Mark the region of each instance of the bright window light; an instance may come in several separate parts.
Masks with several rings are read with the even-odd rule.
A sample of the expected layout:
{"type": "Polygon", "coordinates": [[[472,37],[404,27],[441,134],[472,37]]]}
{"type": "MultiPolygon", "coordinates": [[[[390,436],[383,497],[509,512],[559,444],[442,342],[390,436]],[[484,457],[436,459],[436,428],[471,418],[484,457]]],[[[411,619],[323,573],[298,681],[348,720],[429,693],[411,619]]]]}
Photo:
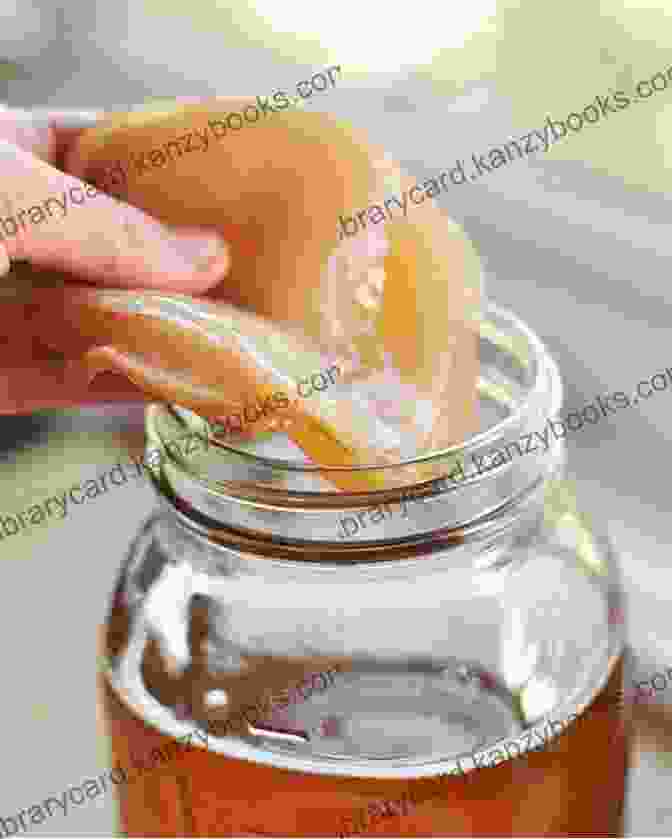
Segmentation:
{"type": "Polygon", "coordinates": [[[395,72],[411,66],[427,65],[443,48],[461,48],[471,34],[479,30],[487,19],[495,14],[497,0],[456,0],[439,3],[434,0],[416,0],[412,3],[390,3],[383,6],[358,0],[342,0],[337,4],[324,3],[317,5],[300,0],[254,0],[256,11],[271,24],[276,31],[315,37],[329,52],[330,58],[352,70],[395,72]]]}

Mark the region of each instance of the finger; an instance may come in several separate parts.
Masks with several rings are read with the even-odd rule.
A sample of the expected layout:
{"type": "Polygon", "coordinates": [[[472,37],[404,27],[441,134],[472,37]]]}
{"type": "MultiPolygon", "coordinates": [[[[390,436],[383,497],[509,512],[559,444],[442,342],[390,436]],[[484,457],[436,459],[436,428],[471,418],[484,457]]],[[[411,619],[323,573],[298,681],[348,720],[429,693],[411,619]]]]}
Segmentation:
{"type": "Polygon", "coordinates": [[[0,138],[14,144],[47,162],[57,166],[64,157],[71,143],[82,130],[95,124],[97,120],[104,116],[103,112],[94,111],[72,110],[27,109],[10,108],[0,105],[0,138]]]}
{"type": "Polygon", "coordinates": [[[37,266],[68,271],[88,280],[114,286],[171,289],[199,295],[217,284],[227,272],[229,265],[229,247],[213,232],[184,229],[172,231],[136,208],[125,204],[70,175],[65,174],[13,144],[0,140],[0,175],[3,193],[0,197],[0,244],[10,259],[26,260],[37,266]]]}
{"type": "Polygon", "coordinates": [[[81,404],[105,402],[125,402],[146,401],[146,396],[123,376],[103,372],[89,385],[84,365],[71,360],[41,343],[40,337],[30,334],[30,324],[25,315],[25,306],[3,304],[0,310],[2,330],[0,334],[0,357],[2,361],[0,372],[0,414],[30,412],[43,409],[73,407],[81,404]]]}
{"type": "Polygon", "coordinates": [[[109,373],[100,374],[88,387],[85,383],[74,384],[70,379],[71,365],[59,360],[34,359],[30,365],[7,368],[0,371],[0,414],[30,413],[38,410],[71,408],[87,404],[130,402],[146,402],[147,398],[140,390],[123,377],[109,373]]]}
{"type": "Polygon", "coordinates": [[[31,111],[35,122],[46,121],[54,145],[53,150],[53,159],[46,161],[65,171],[64,162],[73,143],[83,130],[96,124],[98,120],[104,117],[104,112],[100,111],[68,110],[53,111],[45,109],[31,111]]]}

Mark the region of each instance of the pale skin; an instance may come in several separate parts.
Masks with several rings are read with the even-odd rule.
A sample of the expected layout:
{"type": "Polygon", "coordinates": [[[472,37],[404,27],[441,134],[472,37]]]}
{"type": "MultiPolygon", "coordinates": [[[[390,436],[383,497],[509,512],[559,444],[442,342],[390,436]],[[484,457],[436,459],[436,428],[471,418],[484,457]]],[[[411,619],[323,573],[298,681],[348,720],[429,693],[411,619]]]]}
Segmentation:
{"type": "MultiPolygon", "coordinates": [[[[258,195],[249,188],[248,172],[268,155],[268,143],[262,129],[248,130],[245,143],[238,143],[226,174],[226,192],[233,195],[231,210],[234,223],[222,233],[210,223],[195,230],[179,227],[175,217],[160,225],[151,212],[135,208],[137,196],[128,196],[128,202],[103,192],[82,202],[82,191],[94,186],[78,165],[77,144],[83,130],[105,120],[108,114],[43,113],[6,110],[0,112],[0,168],[3,173],[3,193],[0,197],[0,342],[5,364],[0,369],[0,413],[21,413],[95,402],[142,400],[149,398],[122,376],[103,371],[89,384],[73,371],[70,343],[74,324],[60,323],[53,307],[48,304],[49,342],[43,327],[33,322],[41,291],[33,291],[29,302],[19,301],[15,293],[2,293],[2,284],[26,288],[31,268],[46,269],[74,287],[85,283],[118,288],[144,288],[194,296],[210,296],[248,308],[269,318],[285,320],[290,312],[302,322],[304,288],[295,283],[271,282],[274,276],[316,275],[327,238],[333,238],[337,206],[362,203],[369,178],[368,152],[356,150],[327,170],[332,182],[326,190],[323,175],[321,191],[330,194],[346,180],[339,166],[345,169],[362,194],[351,197],[346,193],[339,204],[320,195],[318,214],[312,201],[297,201],[297,209],[310,205],[309,221],[322,225],[316,234],[302,225],[298,243],[285,234],[286,204],[296,194],[296,159],[301,160],[304,171],[323,172],[325,148],[337,140],[329,136],[325,144],[313,143],[308,156],[301,126],[292,129],[284,145],[272,152],[277,166],[272,182],[266,177],[264,204],[274,236],[251,250],[244,227],[258,210],[258,195]],[[7,236],[3,223],[13,218],[17,233],[7,236]],[[59,208],[66,191],[72,198],[67,214],[59,208]],[[230,276],[230,265],[238,265],[236,277],[230,276]]],[[[220,98],[234,109],[242,102],[220,98]]],[[[185,132],[168,130],[168,139],[185,132]]],[[[180,105],[199,101],[178,99],[180,105]]],[[[178,161],[183,169],[190,157],[178,161]]],[[[125,144],[120,156],[129,156],[125,144]]],[[[78,345],[76,356],[86,349],[78,345]]]]}
{"type": "Polygon", "coordinates": [[[68,173],[62,166],[69,149],[82,129],[95,123],[103,115],[74,111],[27,111],[4,108],[0,111],[0,169],[3,188],[0,197],[0,218],[14,218],[17,229],[15,236],[10,221],[0,231],[0,347],[2,362],[0,369],[0,413],[26,413],[42,409],[72,406],[85,403],[143,400],[141,391],[122,377],[104,373],[87,386],[64,374],[65,359],[41,343],[39,333],[31,328],[30,308],[10,293],[2,294],[21,272],[14,266],[16,260],[29,262],[33,267],[60,270],[74,281],[118,288],[149,288],[203,296],[226,275],[230,261],[228,245],[213,230],[169,229],[142,211],[100,192],[96,196],[91,186],[68,173]],[[65,214],[58,203],[67,189],[69,205],[65,214]]]}
{"type": "MultiPolygon", "coordinates": [[[[85,324],[75,302],[80,285],[160,290],[176,295],[207,296],[272,322],[278,330],[297,327],[313,340],[322,339],[325,290],[320,274],[337,243],[338,216],[402,192],[415,183],[356,127],[327,113],[279,110],[237,134],[228,116],[253,106],[251,99],[220,97],[150,112],[89,117],[77,124],[76,117],[0,111],[0,165],[3,169],[4,202],[0,200],[0,260],[4,246],[10,260],[18,260],[4,284],[25,290],[6,294],[0,281],[5,368],[0,376],[0,414],[144,396],[124,376],[138,381],[138,373],[114,346],[129,337],[119,320],[102,322],[94,310],[85,324]],[[194,248],[189,261],[176,252],[198,225],[215,246],[209,260],[194,248]],[[93,347],[105,356],[96,369],[117,370],[96,375],[92,383],[72,370],[93,347]],[[31,286],[39,273],[39,282],[65,281],[66,301],[31,286]],[[112,173],[123,159],[127,171],[122,180],[112,173]],[[84,202],[82,190],[104,190],[84,202]],[[61,212],[67,192],[75,205],[61,212]],[[17,230],[7,237],[7,218],[17,230]]],[[[386,230],[390,249],[385,259],[385,291],[374,331],[401,376],[442,407],[431,444],[440,447],[465,437],[474,425],[477,343],[470,314],[478,300],[478,268],[473,249],[458,227],[429,199],[406,217],[391,218],[386,230]],[[437,384],[450,388],[450,399],[437,392],[437,384]]],[[[357,417],[339,415],[339,443],[320,432],[317,461],[341,463],[343,432],[359,428],[357,417]]],[[[163,369],[178,369],[186,354],[195,365],[193,341],[183,353],[178,341],[163,341],[142,350],[159,353],[163,369]]],[[[337,318],[356,334],[361,330],[359,304],[351,294],[337,318]]],[[[317,445],[314,424],[294,428],[306,446],[317,445]]],[[[165,383],[158,397],[190,407],[183,394],[169,395],[165,383]]],[[[194,368],[209,375],[221,373],[219,362],[194,368]]],[[[148,336],[148,323],[132,336],[134,347],[148,336]]],[[[355,448],[359,453],[370,437],[363,431],[355,448]]],[[[359,210],[361,228],[369,228],[359,210]]],[[[372,349],[362,340],[362,352],[372,349]]]]}

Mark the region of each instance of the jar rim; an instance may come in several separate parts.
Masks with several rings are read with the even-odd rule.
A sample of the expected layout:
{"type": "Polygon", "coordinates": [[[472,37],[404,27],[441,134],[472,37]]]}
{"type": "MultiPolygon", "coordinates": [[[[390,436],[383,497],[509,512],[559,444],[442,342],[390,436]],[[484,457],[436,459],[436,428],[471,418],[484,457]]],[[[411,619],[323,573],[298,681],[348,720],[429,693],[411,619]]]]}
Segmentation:
{"type": "MultiPolygon", "coordinates": [[[[542,341],[531,328],[510,310],[488,301],[484,306],[484,311],[496,317],[498,321],[507,322],[515,329],[514,335],[518,340],[511,342],[510,351],[522,362],[525,357],[525,348],[521,347],[521,338],[527,342],[536,372],[533,384],[525,398],[510,415],[492,427],[477,432],[460,442],[446,448],[385,464],[363,464],[352,466],[314,464],[264,456],[217,441],[217,447],[260,465],[300,472],[375,472],[437,461],[441,459],[484,444],[504,433],[520,419],[545,386],[544,376],[550,373],[557,375],[557,370],[551,370],[555,365],[542,341]]],[[[561,394],[559,390],[555,397],[550,413],[554,413],[560,408],[561,394]]],[[[480,329],[482,336],[488,322],[481,318],[480,329]]]]}
{"type": "MultiPolygon", "coordinates": [[[[479,324],[481,374],[479,378],[479,396],[498,408],[496,420],[458,444],[396,463],[335,467],[290,462],[220,444],[200,463],[170,451],[155,472],[157,478],[192,509],[210,519],[244,531],[250,529],[284,539],[287,535],[287,521],[280,525],[281,513],[304,518],[304,526],[298,525],[297,541],[324,541],[325,533],[309,535],[323,513],[332,518],[332,535],[337,544],[351,541],[333,531],[333,518],[340,512],[422,498],[428,511],[434,499],[451,494],[452,514],[443,519],[441,529],[461,526],[502,507],[534,485],[544,475],[554,473],[564,454],[564,441],[554,438],[541,455],[513,458],[511,450],[523,453],[517,440],[530,436],[561,409],[562,385],[557,365],[538,336],[514,313],[489,301],[484,307],[479,324]],[[302,485],[305,476],[333,472],[377,472],[412,467],[423,463],[443,472],[438,476],[365,491],[347,491],[302,485]],[[482,469],[482,464],[492,450],[509,453],[509,457],[482,469]],[[477,467],[468,474],[463,465],[469,461],[477,467]]],[[[148,406],[146,426],[149,441],[165,447],[170,434],[181,428],[182,411],[159,405],[148,406]]],[[[408,527],[396,527],[392,538],[409,538],[408,527]]],[[[435,516],[427,532],[438,529],[435,516]]],[[[378,541],[380,532],[363,541],[378,541]]]]}

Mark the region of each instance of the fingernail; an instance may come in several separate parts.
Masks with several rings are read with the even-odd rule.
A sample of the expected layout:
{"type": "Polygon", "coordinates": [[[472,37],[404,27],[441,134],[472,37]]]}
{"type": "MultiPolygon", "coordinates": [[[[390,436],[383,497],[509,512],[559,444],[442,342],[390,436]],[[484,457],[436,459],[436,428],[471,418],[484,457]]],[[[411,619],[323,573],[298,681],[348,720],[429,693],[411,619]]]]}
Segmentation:
{"type": "Polygon", "coordinates": [[[215,234],[210,234],[206,236],[188,237],[182,236],[175,241],[175,247],[180,256],[197,272],[211,272],[217,267],[223,271],[229,266],[229,249],[225,241],[215,234]]]}

